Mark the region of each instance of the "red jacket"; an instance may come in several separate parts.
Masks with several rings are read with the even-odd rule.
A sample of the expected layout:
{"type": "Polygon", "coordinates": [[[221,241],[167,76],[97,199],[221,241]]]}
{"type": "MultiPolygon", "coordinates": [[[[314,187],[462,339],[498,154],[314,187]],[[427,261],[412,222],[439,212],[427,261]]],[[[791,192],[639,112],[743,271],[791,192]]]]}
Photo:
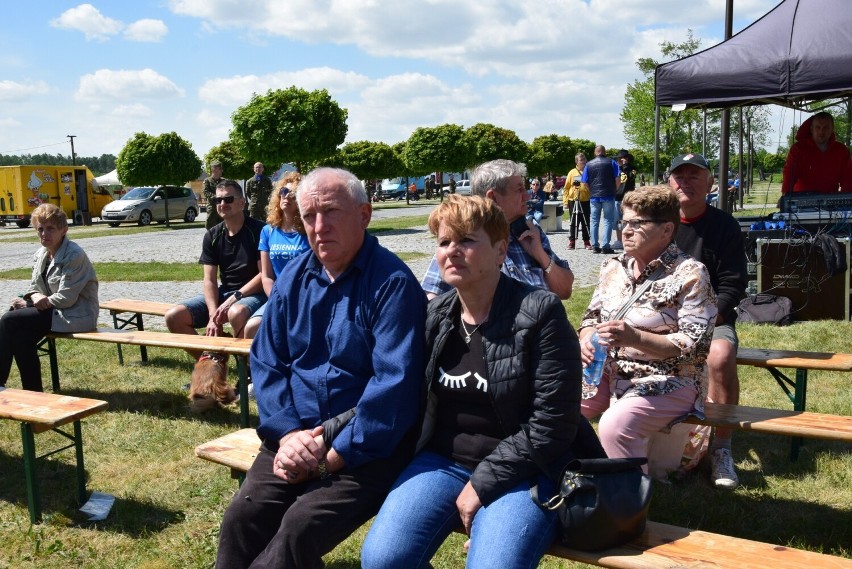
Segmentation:
{"type": "Polygon", "coordinates": [[[783,171],[782,194],[793,192],[837,193],[839,185],[843,187],[842,191],[852,192],[852,161],[847,147],[836,140],[832,133],[826,152],[821,151],[812,138],[810,128],[813,117],[804,121],[796,135],[797,142],[790,149],[783,171]]]}

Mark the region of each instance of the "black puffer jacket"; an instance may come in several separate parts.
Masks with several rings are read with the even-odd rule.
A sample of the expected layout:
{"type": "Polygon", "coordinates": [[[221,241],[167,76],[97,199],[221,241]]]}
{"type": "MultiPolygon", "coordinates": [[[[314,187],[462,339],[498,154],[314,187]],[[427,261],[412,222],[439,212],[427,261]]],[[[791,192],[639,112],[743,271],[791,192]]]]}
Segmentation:
{"type": "MultiPolygon", "coordinates": [[[[542,465],[554,463],[570,451],[582,422],[580,408],[582,375],[578,339],[561,303],[555,295],[501,275],[487,323],[481,330],[485,345],[489,392],[505,436],[493,452],[475,468],[471,481],[483,505],[488,505],[523,480],[532,480],[540,471],[532,451],[542,465]]],[[[426,394],[431,393],[431,381],[436,377],[437,361],[449,334],[455,329],[461,307],[457,292],[453,290],[431,301],[428,307],[426,325],[426,344],[429,355],[426,371],[426,394]]],[[[580,431],[595,437],[589,428],[580,431]]]]}

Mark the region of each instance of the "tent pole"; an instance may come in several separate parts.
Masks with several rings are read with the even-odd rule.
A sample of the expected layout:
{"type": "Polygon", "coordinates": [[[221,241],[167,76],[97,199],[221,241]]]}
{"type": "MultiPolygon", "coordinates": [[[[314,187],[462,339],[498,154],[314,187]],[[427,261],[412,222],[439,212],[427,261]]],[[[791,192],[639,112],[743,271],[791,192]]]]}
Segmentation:
{"type": "MultiPolygon", "coordinates": [[[[729,212],[728,195],[727,187],[729,163],[730,121],[730,111],[726,107],[721,114],[721,132],[720,151],[719,174],[718,186],[719,188],[719,206],[724,211],[729,212]]],[[[732,38],[733,18],[733,0],[726,0],[725,25],[725,40],[732,38]]]]}
{"type": "Polygon", "coordinates": [[[659,148],[660,126],[660,109],[659,105],[655,105],[655,124],[654,151],[654,166],[653,177],[655,185],[660,183],[659,168],[659,148]]]}
{"type": "Polygon", "coordinates": [[[743,159],[744,131],[743,108],[738,106],[739,112],[738,139],[738,168],[737,172],[740,185],[739,191],[736,197],[738,200],[740,209],[742,209],[744,192],[743,169],[743,159]]]}

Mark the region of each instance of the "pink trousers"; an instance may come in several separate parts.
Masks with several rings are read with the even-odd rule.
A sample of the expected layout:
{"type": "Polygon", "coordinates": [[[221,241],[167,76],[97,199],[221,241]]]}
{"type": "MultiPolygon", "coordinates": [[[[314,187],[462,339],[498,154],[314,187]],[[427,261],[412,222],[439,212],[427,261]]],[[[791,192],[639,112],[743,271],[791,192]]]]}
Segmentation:
{"type": "Polygon", "coordinates": [[[673,420],[690,412],[698,395],[697,390],[693,387],[685,387],[666,394],[647,396],[635,396],[623,397],[613,403],[610,402],[610,392],[608,382],[602,382],[594,398],[582,400],[581,411],[586,418],[591,419],[601,415],[598,427],[598,435],[609,458],[640,457],[648,456],[649,443],[652,436],[665,427],[673,420]]]}

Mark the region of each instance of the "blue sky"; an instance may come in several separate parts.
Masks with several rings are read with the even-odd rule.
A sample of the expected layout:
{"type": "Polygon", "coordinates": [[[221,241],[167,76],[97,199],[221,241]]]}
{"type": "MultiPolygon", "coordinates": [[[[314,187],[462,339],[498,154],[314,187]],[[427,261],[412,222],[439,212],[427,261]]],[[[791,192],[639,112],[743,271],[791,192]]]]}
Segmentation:
{"type": "MultiPolygon", "coordinates": [[[[658,58],[661,40],[681,42],[691,28],[706,48],[722,40],[725,0],[292,0],[115,0],[84,3],[53,0],[20,2],[4,13],[4,33],[0,35],[0,154],[71,153],[67,135],[74,135],[77,155],[117,154],[134,133],[143,131],[153,135],[174,131],[190,142],[200,158],[228,137],[231,113],[257,93],[293,85],[309,90],[324,88],[349,113],[347,141],[368,140],[392,144],[406,139],[416,127],[453,123],[468,127],[481,121],[514,130],[524,140],[551,133],[590,139],[612,147],[627,146],[619,119],[626,85],[640,77],[634,62],[640,57],[658,58]]],[[[735,0],[735,33],[777,5],[778,0],[735,0]]],[[[789,129],[793,116],[776,112],[773,119],[782,133],[789,129]]]]}

